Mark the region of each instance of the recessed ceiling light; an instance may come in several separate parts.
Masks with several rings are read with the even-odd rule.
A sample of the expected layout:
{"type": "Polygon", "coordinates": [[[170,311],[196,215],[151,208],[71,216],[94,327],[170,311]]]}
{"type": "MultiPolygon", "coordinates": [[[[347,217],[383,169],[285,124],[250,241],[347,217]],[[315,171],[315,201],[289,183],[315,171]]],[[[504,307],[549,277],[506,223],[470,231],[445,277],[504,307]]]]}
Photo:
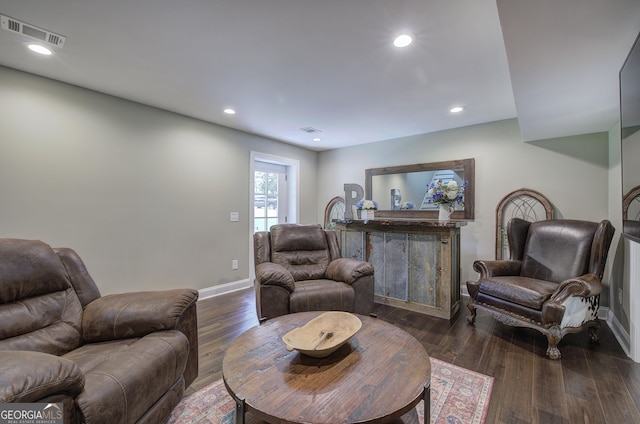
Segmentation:
{"type": "Polygon", "coordinates": [[[51,55],[52,51],[49,49],[41,45],[35,44],[29,44],[28,47],[31,50],[37,53],[44,55],[51,55]]]}
{"type": "Polygon", "coordinates": [[[456,107],[452,107],[450,110],[451,113],[459,113],[465,110],[467,108],[464,106],[454,106],[456,107]]]}
{"type": "Polygon", "coordinates": [[[316,137],[312,139],[314,142],[318,142],[322,141],[322,139],[318,137],[316,137]]]}
{"type": "Polygon", "coordinates": [[[226,108],[225,110],[224,108],[224,113],[229,115],[233,115],[237,113],[236,112],[234,109],[230,108],[226,108]]]}
{"type": "Polygon", "coordinates": [[[406,47],[412,43],[413,42],[413,38],[411,35],[407,34],[401,34],[395,38],[393,42],[394,46],[401,48],[406,47]]]}

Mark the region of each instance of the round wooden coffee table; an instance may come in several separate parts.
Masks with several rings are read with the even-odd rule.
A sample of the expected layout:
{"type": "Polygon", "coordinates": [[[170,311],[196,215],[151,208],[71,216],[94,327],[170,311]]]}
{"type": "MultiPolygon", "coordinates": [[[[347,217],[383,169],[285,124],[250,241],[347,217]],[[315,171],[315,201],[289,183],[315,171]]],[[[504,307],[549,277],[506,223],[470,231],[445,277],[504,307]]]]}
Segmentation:
{"type": "Polygon", "coordinates": [[[226,388],[237,402],[236,423],[245,423],[245,414],[267,422],[288,423],[387,423],[399,418],[424,400],[426,422],[429,416],[430,359],[423,346],[412,336],[403,330],[376,318],[358,315],[363,324],[359,332],[337,351],[326,358],[312,358],[295,351],[287,351],[281,337],[292,329],[302,326],[323,312],[304,312],[277,317],[250,329],[237,338],[229,347],[223,359],[223,378],[226,388]]]}

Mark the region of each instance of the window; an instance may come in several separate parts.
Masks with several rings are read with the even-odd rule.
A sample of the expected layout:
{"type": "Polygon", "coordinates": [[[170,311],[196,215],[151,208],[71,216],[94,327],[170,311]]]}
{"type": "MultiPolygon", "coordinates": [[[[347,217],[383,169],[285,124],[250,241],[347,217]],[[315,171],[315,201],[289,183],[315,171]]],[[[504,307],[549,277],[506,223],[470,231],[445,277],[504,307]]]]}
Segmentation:
{"type": "Polygon", "coordinates": [[[255,152],[251,152],[251,200],[251,209],[250,226],[251,234],[257,231],[268,231],[271,226],[280,223],[297,223],[298,211],[297,191],[299,174],[299,161],[255,152]]]}
{"type": "MultiPolygon", "coordinates": [[[[249,225],[250,235],[257,231],[268,230],[273,224],[286,222],[293,223],[298,222],[298,194],[300,165],[298,160],[291,159],[252,151],[250,155],[250,214],[249,225]]],[[[249,236],[249,263],[254,263],[253,244],[253,237],[249,236]]],[[[256,277],[254,268],[250,266],[250,280],[256,277]]]]}
{"type": "Polygon", "coordinates": [[[254,220],[254,231],[266,231],[273,225],[283,222],[287,222],[286,211],[286,185],[287,181],[286,166],[271,164],[260,162],[256,162],[254,174],[254,194],[253,198],[254,220]]]}

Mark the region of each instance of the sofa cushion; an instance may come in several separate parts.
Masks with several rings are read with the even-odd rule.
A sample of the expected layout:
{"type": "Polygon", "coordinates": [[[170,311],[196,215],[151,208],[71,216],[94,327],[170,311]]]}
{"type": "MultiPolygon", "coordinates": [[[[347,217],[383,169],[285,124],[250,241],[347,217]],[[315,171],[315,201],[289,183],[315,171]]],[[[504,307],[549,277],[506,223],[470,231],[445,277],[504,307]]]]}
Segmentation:
{"type": "Polygon", "coordinates": [[[353,287],[349,284],[344,283],[331,280],[322,279],[318,280],[309,280],[296,282],[294,291],[291,295],[289,301],[290,313],[309,311],[323,311],[336,310],[348,312],[353,312],[355,300],[355,295],[353,287]]]}
{"type": "Polygon", "coordinates": [[[84,376],[77,364],[70,360],[54,355],[31,351],[5,350],[0,352],[0,403],[10,402],[23,403],[37,402],[49,396],[53,396],[64,393],[74,397],[83,391],[84,385],[84,376]]]}
{"type": "Polygon", "coordinates": [[[0,329],[0,349],[17,350],[32,350],[59,355],[68,352],[81,344],[81,332],[82,309],[80,302],[69,280],[64,267],[57,254],[46,244],[40,241],[7,239],[0,239],[0,322],[4,322],[0,329]]]}
{"type": "Polygon", "coordinates": [[[8,303],[23,299],[53,292],[65,290],[71,286],[66,271],[56,253],[45,243],[33,240],[7,239],[0,239],[0,303],[8,303]]]}
{"type": "Polygon", "coordinates": [[[529,229],[522,261],[521,276],[559,283],[567,279],[583,275],[589,272],[590,256],[593,240],[598,224],[584,221],[564,220],[548,220],[531,223],[529,229]]]}
{"type": "Polygon", "coordinates": [[[282,266],[290,272],[295,281],[325,278],[326,269],[331,259],[326,236],[324,231],[320,225],[281,224],[271,227],[271,261],[282,266]]]}
{"type": "Polygon", "coordinates": [[[330,263],[327,268],[326,275],[327,278],[332,280],[344,282],[352,285],[358,279],[365,276],[374,275],[374,269],[371,263],[350,258],[338,258],[330,263]]]}
{"type": "Polygon", "coordinates": [[[256,276],[259,280],[260,284],[279,286],[284,288],[291,292],[295,290],[294,280],[290,272],[289,272],[282,266],[269,262],[264,262],[256,265],[256,276]]]}
{"type": "Polygon", "coordinates": [[[67,275],[81,303],[83,308],[89,303],[101,296],[100,292],[79,255],[73,249],[67,248],[53,248],[60,259],[67,272],[67,275]]]}
{"type": "Polygon", "coordinates": [[[103,296],[90,303],[84,308],[82,333],[84,342],[89,343],[144,336],[154,331],[176,329],[178,322],[186,309],[197,301],[198,292],[191,289],[175,289],[171,290],[121,293],[103,296]]]}
{"type": "Polygon", "coordinates": [[[134,338],[102,343],[87,344],[63,356],[75,362],[85,374],[85,390],[76,398],[76,402],[86,422],[134,423],[176,382],[181,379],[185,369],[189,350],[189,342],[182,332],[174,330],[156,332],[141,338],[134,338]]]}
{"type": "Polygon", "coordinates": [[[544,302],[548,300],[558,287],[557,283],[525,277],[510,276],[504,277],[496,277],[486,278],[479,281],[479,293],[504,300],[540,311],[544,302]]]}

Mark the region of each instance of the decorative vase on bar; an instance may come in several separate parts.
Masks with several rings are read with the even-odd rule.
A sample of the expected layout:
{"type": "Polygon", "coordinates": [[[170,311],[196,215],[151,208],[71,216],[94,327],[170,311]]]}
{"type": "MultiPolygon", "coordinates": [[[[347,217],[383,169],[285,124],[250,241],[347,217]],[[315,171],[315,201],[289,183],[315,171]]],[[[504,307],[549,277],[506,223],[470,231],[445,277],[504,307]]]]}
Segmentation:
{"type": "Polygon", "coordinates": [[[361,209],[360,212],[360,216],[362,220],[366,223],[370,220],[374,220],[375,210],[371,209],[361,209]]]}
{"type": "Polygon", "coordinates": [[[447,221],[450,219],[450,215],[453,213],[454,209],[453,205],[448,204],[439,204],[438,216],[438,220],[441,221],[447,221]]]}

